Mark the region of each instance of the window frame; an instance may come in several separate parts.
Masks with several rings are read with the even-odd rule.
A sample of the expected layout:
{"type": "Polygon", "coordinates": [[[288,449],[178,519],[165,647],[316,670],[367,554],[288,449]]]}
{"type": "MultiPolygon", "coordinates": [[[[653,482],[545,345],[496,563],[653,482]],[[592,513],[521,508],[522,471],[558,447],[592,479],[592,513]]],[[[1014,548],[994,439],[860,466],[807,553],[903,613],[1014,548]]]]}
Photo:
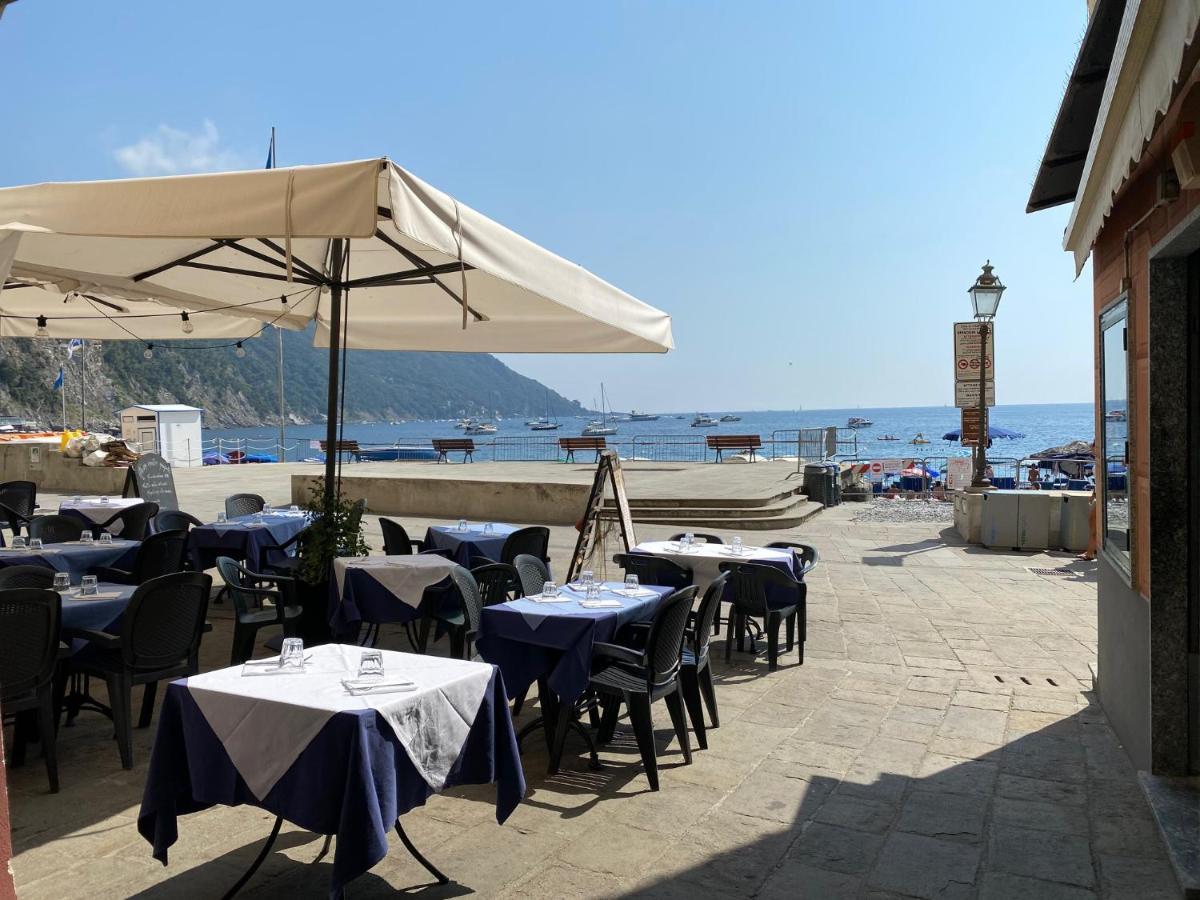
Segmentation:
{"type": "Polygon", "coordinates": [[[1097,526],[1099,530],[1099,551],[1123,576],[1132,585],[1132,565],[1135,543],[1135,497],[1130,459],[1130,430],[1134,420],[1130,342],[1130,324],[1129,293],[1124,291],[1100,312],[1098,319],[1098,428],[1096,469],[1097,499],[1097,526]],[[1108,495],[1108,465],[1107,372],[1107,360],[1105,352],[1105,334],[1112,328],[1120,325],[1123,329],[1123,344],[1125,375],[1125,419],[1124,464],[1126,472],[1126,496],[1127,516],[1126,547],[1122,548],[1109,538],[1108,495]]]}

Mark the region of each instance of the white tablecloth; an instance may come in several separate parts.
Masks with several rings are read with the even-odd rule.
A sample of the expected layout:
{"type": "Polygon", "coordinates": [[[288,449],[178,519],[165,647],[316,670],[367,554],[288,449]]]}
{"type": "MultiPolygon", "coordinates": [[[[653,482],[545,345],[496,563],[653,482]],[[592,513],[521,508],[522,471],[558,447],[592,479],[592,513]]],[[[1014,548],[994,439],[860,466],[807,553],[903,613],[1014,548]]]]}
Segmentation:
{"type": "MultiPolygon", "coordinates": [[[[106,503],[102,503],[100,497],[81,497],[79,501],[71,500],[65,500],[60,503],[59,512],[61,514],[71,511],[97,524],[103,523],[123,509],[145,502],[140,498],[109,497],[106,503]]],[[[124,524],[119,522],[114,524],[110,530],[114,534],[119,534],[124,524]]]]}
{"type": "Polygon", "coordinates": [[[669,541],[643,542],[633,549],[676,562],[676,563],[693,571],[693,582],[702,591],[720,575],[719,566],[722,562],[777,562],[790,563],[792,556],[791,549],[759,547],[747,544],[739,555],[731,552],[729,545],[711,544],[695,544],[690,551],[682,553],[677,542],[669,541]]]}
{"type": "Polygon", "coordinates": [[[415,554],[392,556],[373,556],[336,559],[334,565],[335,575],[339,599],[343,595],[346,569],[351,568],[365,570],[376,581],[405,604],[417,608],[421,601],[424,590],[446,578],[455,564],[450,560],[434,554],[415,554]]]}
{"type": "Polygon", "coordinates": [[[356,677],[363,647],[331,644],[307,649],[310,658],[303,672],[284,674],[261,664],[231,667],[188,678],[187,688],[245,782],[258,799],[263,799],[330,719],[339,712],[373,709],[384,717],[422,776],[434,790],[441,790],[471,728],[493,673],[492,665],[382,650],[385,682],[403,678],[415,683],[415,690],[360,696],[348,695],[340,680],[356,677]]]}

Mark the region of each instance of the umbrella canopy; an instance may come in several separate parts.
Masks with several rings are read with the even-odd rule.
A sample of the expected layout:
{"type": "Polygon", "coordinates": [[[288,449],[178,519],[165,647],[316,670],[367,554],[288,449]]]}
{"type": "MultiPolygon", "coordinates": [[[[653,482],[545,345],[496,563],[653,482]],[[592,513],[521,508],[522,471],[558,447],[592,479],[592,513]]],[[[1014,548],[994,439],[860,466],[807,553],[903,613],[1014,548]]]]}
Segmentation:
{"type": "Polygon", "coordinates": [[[902,477],[911,477],[935,479],[940,477],[940,473],[936,470],[930,467],[918,464],[912,466],[904,469],[900,473],[902,477]]]}
{"type": "Polygon", "coordinates": [[[1030,459],[1064,459],[1093,460],[1095,455],[1091,442],[1082,440],[1075,440],[1063,445],[1046,449],[1031,455],[1030,459]]]}
{"type": "MultiPolygon", "coordinates": [[[[989,424],[988,431],[989,439],[1017,439],[1024,438],[1025,434],[989,424]]],[[[959,441],[961,438],[961,429],[955,429],[943,435],[943,439],[949,441],[959,441]]]]}
{"type": "MultiPolygon", "coordinates": [[[[330,346],[327,441],[337,440],[340,348],[498,352],[665,352],[673,347],[669,316],[489,219],[384,158],[329,165],[96,182],[54,183],[0,189],[0,286],[15,281],[66,285],[107,298],[153,301],[188,313],[197,324],[208,315],[240,316],[297,330],[315,321],[315,342],[330,346]]],[[[327,454],[326,492],[332,498],[336,454],[327,454]]],[[[55,304],[40,315],[64,317],[55,304]]]]}

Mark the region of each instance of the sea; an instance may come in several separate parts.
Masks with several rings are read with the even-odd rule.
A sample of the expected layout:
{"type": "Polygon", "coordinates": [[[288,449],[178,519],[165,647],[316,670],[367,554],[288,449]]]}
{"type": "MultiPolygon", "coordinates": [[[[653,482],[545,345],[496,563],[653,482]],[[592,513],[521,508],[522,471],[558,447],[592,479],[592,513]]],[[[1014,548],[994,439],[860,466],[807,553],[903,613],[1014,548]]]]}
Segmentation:
{"type": "MultiPolygon", "coordinates": [[[[943,439],[943,435],[960,426],[960,411],[952,406],[758,411],[710,410],[711,416],[738,415],[742,420],[706,429],[689,427],[695,412],[662,413],[656,422],[617,421],[618,434],[607,439],[619,446],[637,436],[696,436],[702,434],[758,434],[768,443],[776,432],[782,441],[799,429],[833,426],[844,428],[851,417],[867,418],[874,424],[854,431],[859,459],[966,456],[971,450],[943,439]],[[916,446],[909,442],[921,434],[932,443],[916,446]],[[878,438],[891,434],[901,440],[884,442],[878,438]]],[[[1092,441],[1095,432],[1094,407],[1089,403],[1059,404],[1003,405],[992,408],[990,424],[1023,434],[1022,438],[994,440],[989,458],[1023,459],[1039,451],[1077,440],[1092,441]]],[[[345,423],[343,437],[365,446],[426,443],[434,437],[462,437],[462,430],[453,427],[457,419],[392,423],[345,423]]],[[[204,429],[205,451],[235,449],[278,456],[278,426],[204,429]]],[[[496,419],[497,434],[473,436],[479,446],[496,437],[532,436],[552,440],[557,437],[579,435],[590,417],[560,417],[558,431],[530,432],[524,416],[496,419]]],[[[288,462],[320,457],[312,442],[325,438],[325,425],[290,425],[286,427],[284,457],[288,462]]],[[[787,455],[781,444],[779,455],[787,455]]]]}

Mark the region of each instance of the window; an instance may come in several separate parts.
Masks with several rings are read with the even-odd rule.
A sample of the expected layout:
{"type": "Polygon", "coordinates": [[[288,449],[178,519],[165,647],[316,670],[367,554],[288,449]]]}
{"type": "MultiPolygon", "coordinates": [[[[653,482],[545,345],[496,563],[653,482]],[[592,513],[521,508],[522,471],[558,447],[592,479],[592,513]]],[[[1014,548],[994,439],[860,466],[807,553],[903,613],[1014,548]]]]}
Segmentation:
{"type": "Polygon", "coordinates": [[[1098,443],[1096,480],[1099,487],[1104,550],[1108,556],[1128,571],[1130,567],[1130,478],[1128,470],[1129,399],[1128,330],[1128,312],[1127,299],[1123,298],[1104,312],[1100,320],[1100,346],[1101,434],[1098,443]]]}

